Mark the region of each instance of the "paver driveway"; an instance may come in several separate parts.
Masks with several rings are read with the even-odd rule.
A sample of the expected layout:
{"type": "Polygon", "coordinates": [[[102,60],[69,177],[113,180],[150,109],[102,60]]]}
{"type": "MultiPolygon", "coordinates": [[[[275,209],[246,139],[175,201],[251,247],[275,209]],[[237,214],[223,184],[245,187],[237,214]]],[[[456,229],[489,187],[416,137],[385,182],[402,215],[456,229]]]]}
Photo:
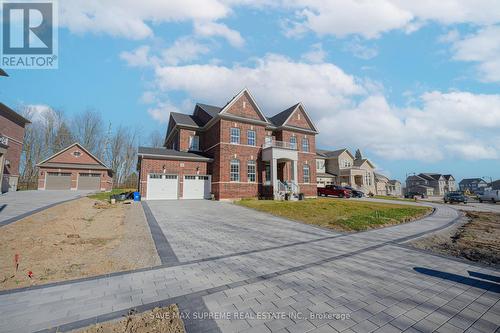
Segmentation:
{"type": "Polygon", "coordinates": [[[372,332],[432,332],[495,332],[500,323],[498,271],[410,249],[404,246],[403,242],[454,223],[459,214],[454,209],[440,205],[434,214],[418,222],[356,234],[340,234],[280,219],[226,203],[203,201],[148,202],[145,207],[155,218],[155,232],[161,232],[165,237],[155,239],[160,247],[168,245],[165,256],[172,256],[166,265],[152,269],[42,288],[0,294],[0,331],[34,331],[58,326],[61,331],[121,316],[133,307],[141,311],[158,305],[178,303],[183,312],[191,316],[185,320],[188,332],[237,331],[256,332],[372,332]],[[200,320],[195,317],[208,315],[223,317],[200,320]]]}
{"type": "Polygon", "coordinates": [[[6,225],[26,216],[59,203],[70,200],[89,193],[89,191],[54,191],[56,190],[38,191],[35,190],[31,191],[24,191],[8,192],[0,196],[0,227],[6,225]]]}

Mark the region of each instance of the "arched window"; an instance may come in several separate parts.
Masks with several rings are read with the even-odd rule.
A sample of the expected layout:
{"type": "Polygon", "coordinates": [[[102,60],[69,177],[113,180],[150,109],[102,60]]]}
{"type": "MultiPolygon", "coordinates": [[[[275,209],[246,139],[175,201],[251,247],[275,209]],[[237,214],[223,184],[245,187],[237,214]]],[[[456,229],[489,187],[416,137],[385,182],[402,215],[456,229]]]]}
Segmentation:
{"type": "Polygon", "coordinates": [[[297,143],[296,138],[297,137],[294,136],[290,137],[290,148],[293,149],[297,149],[297,143]]]}
{"type": "Polygon", "coordinates": [[[309,140],[307,138],[303,138],[302,141],[302,151],[307,152],[309,152],[309,140]]]}
{"type": "Polygon", "coordinates": [[[255,182],[256,180],[256,162],[253,160],[249,160],[247,166],[247,172],[248,182],[255,182]]]}

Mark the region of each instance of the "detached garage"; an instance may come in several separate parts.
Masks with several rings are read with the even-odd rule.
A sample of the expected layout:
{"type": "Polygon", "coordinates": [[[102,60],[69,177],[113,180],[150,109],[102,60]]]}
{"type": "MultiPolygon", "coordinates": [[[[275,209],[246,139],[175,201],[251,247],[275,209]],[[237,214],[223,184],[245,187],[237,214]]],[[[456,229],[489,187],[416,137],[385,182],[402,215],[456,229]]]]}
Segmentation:
{"type": "Polygon", "coordinates": [[[112,188],[112,171],[101,161],[78,143],[75,143],[51,156],[38,164],[38,190],[71,190],[110,191],[112,188]]]}
{"type": "Polygon", "coordinates": [[[211,199],[211,177],[208,173],[212,159],[193,152],[184,152],[163,148],[159,148],[139,147],[138,154],[139,188],[142,198],[146,200],[165,200],[188,199],[211,199]]]}

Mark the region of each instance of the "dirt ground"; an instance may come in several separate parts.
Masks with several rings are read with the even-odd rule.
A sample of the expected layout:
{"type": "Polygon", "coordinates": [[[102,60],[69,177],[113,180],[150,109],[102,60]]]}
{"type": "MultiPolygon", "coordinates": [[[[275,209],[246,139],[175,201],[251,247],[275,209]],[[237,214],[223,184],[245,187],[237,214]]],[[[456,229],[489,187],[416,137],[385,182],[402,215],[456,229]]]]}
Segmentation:
{"type": "Polygon", "coordinates": [[[465,212],[466,216],[466,220],[461,224],[453,228],[449,228],[427,237],[421,238],[409,243],[409,245],[422,249],[430,250],[439,253],[468,259],[472,261],[495,266],[500,268],[500,214],[488,212],[465,212]]]}
{"type": "Polygon", "coordinates": [[[185,331],[184,325],[180,315],[178,307],[175,305],[171,305],[164,308],[155,308],[152,310],[139,314],[131,314],[120,320],[107,322],[90,326],[81,330],[73,331],[73,333],[121,333],[125,332],[132,333],[151,333],[155,332],[162,333],[184,333],[185,331]]]}
{"type": "Polygon", "coordinates": [[[161,263],[156,251],[142,208],[136,203],[110,205],[108,203],[87,198],[79,199],[61,204],[0,228],[0,290],[10,289],[98,275],[119,271],[129,270],[158,265],[161,263]],[[16,272],[16,254],[19,264],[16,272]],[[31,271],[32,277],[28,277],[31,271]]]}

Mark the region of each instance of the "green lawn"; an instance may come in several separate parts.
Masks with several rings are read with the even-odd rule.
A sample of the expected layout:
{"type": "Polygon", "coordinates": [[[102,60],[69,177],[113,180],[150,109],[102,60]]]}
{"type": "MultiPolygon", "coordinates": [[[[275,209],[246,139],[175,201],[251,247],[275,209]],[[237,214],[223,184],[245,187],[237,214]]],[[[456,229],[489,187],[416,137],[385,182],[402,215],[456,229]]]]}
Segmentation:
{"type": "Polygon", "coordinates": [[[124,192],[128,192],[137,191],[134,189],[128,189],[121,188],[117,189],[113,189],[112,191],[108,192],[101,192],[89,195],[88,197],[92,199],[106,201],[110,200],[110,196],[115,194],[119,194],[124,192]]]}
{"type": "Polygon", "coordinates": [[[403,205],[356,201],[352,201],[344,199],[313,199],[295,202],[285,201],[259,200],[242,200],[236,204],[286,218],[333,229],[340,231],[360,231],[407,222],[423,216],[430,212],[432,208],[403,205]]]}

